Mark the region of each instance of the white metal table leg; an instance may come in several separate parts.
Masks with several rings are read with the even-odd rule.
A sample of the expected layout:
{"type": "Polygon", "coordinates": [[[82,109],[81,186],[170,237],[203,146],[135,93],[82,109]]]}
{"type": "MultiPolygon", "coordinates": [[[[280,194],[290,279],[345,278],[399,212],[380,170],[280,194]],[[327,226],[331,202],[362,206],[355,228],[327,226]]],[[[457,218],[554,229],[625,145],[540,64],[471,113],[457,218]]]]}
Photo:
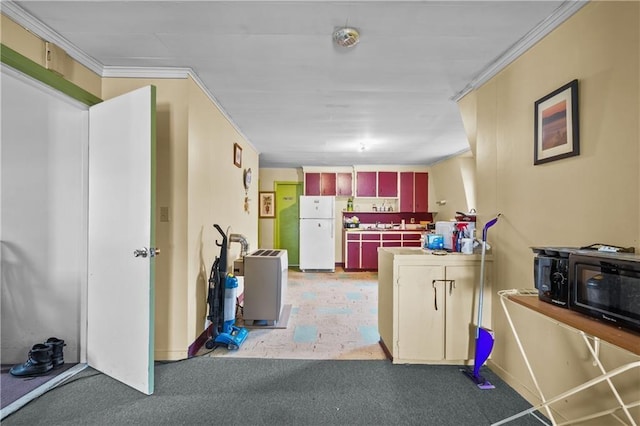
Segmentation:
{"type": "Polygon", "coordinates": [[[554,426],[561,426],[590,420],[607,415],[612,415],[622,424],[626,424],[614,413],[621,408],[632,426],[637,426],[637,422],[633,418],[629,409],[640,405],[640,401],[625,404],[610,378],[636,368],[640,368],[640,361],[628,363],[607,372],[599,359],[600,338],[589,335],[583,331],[574,329],[562,323],[558,324],[580,334],[588,348],[594,360],[594,367],[596,364],[602,374],[553,398],[546,400],[540,388],[510,315],[504,300],[511,295],[518,295],[518,290],[503,290],[498,293],[504,311],[530,375],[540,396],[542,403],[536,406],[509,417],[492,425],[496,426],[504,424],[528,414],[534,413],[544,408],[554,426]],[[620,406],[576,419],[559,424],[554,419],[549,406],[554,403],[605,381],[608,385],[620,406]],[[589,340],[593,338],[593,346],[589,340]]]}
{"type": "MultiPolygon", "coordinates": [[[[525,351],[523,347],[516,329],[514,325],[509,312],[505,304],[505,296],[509,294],[513,294],[515,293],[499,292],[501,303],[510,326],[521,354],[540,397],[543,402],[547,401],[538,383],[525,351]]],[[[552,413],[549,407],[545,405],[545,409],[547,413],[547,417],[551,420],[552,424],[556,426],[556,423],[552,413]]],[[[494,423],[495,426],[503,424],[522,416],[518,414],[517,416],[513,416],[497,423],[494,423]]],[[[528,414],[526,412],[522,412],[522,415],[528,414]]]]}
{"type": "MultiPolygon", "coordinates": [[[[584,383],[556,396],[543,403],[521,412],[515,415],[494,424],[495,425],[503,424],[527,414],[532,413],[579,392],[604,381],[608,381],[612,377],[625,372],[633,368],[640,368],[640,361],[636,361],[616,368],[607,373],[590,380],[584,383]]],[[[599,412],[564,424],[570,424],[583,421],[589,419],[597,418],[615,411],[621,407],[616,407],[616,408],[599,412]]],[[[640,401],[638,401],[627,405],[623,404],[626,408],[630,408],[640,405],[640,401]]]]}
{"type": "MultiPolygon", "coordinates": [[[[600,339],[597,337],[593,337],[594,345],[592,346],[588,337],[586,333],[580,330],[581,337],[582,336],[585,343],[594,359],[594,361],[597,365],[603,375],[607,375],[607,371],[604,368],[599,358],[599,349],[600,339]]],[[[629,420],[631,425],[637,426],[637,424],[631,415],[627,407],[623,401],[617,390],[609,378],[605,378],[618,403],[622,409],[629,420]]]]}

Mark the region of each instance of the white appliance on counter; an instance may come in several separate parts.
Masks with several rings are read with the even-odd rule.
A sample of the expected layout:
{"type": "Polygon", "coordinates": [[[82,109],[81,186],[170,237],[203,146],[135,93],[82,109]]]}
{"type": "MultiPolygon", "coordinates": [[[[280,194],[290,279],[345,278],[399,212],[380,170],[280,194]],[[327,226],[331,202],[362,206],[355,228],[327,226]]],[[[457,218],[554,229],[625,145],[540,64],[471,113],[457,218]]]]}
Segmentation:
{"type": "Polygon", "coordinates": [[[299,253],[299,269],[303,272],[307,270],[320,270],[335,271],[335,196],[300,196],[299,205],[300,212],[299,253]]]}
{"type": "Polygon", "coordinates": [[[246,324],[264,322],[268,325],[273,325],[279,321],[282,311],[286,294],[288,271],[288,258],[286,250],[277,249],[260,249],[244,257],[244,290],[243,317],[246,324]]]}

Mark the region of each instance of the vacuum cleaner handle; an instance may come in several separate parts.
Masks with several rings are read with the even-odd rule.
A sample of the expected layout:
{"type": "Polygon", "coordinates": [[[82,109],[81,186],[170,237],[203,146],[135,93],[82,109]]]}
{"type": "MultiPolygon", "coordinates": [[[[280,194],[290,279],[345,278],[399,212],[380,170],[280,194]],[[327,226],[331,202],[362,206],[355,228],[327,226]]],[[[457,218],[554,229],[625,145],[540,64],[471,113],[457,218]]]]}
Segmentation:
{"type": "Polygon", "coordinates": [[[217,246],[221,247],[226,246],[226,242],[227,236],[218,224],[214,224],[213,226],[215,227],[222,236],[223,238],[223,243],[218,243],[217,239],[215,242],[217,246]]]}
{"type": "Polygon", "coordinates": [[[485,243],[487,239],[487,234],[488,230],[491,226],[495,225],[501,215],[502,214],[498,214],[495,218],[486,223],[483,229],[483,235],[482,239],[485,243]]]}

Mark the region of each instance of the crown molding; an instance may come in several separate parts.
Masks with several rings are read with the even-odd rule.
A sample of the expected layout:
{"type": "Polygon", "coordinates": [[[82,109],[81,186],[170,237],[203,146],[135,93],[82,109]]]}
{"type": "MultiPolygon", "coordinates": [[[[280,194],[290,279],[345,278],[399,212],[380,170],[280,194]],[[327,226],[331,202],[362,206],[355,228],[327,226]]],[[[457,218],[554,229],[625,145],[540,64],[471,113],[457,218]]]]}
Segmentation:
{"type": "Polygon", "coordinates": [[[182,79],[191,78],[195,83],[216,107],[239,135],[259,154],[260,152],[251,142],[249,138],[244,134],[227,113],[209,89],[205,85],[192,68],[186,67],[135,67],[113,66],[104,66],[102,74],[103,78],[141,78],[148,79],[182,79]]]}
{"type": "Polygon", "coordinates": [[[478,88],[514,61],[579,10],[587,4],[590,0],[567,0],[560,5],[553,13],[521,38],[475,76],[472,81],[450,99],[456,102],[472,91],[478,88]]]}
{"type": "Polygon", "coordinates": [[[191,70],[189,75],[200,89],[202,90],[209,99],[217,108],[225,118],[235,130],[253,149],[259,156],[261,152],[255,146],[251,141],[240,129],[233,120],[227,113],[209,89],[204,84],[196,73],[191,70]]]}
{"type": "Polygon", "coordinates": [[[191,68],[185,67],[136,67],[114,66],[104,66],[101,75],[104,78],[142,78],[173,79],[185,79],[195,74],[191,68]]]}
{"type": "Polygon", "coordinates": [[[30,14],[12,1],[8,1],[2,0],[2,13],[32,33],[44,40],[53,43],[63,49],[72,58],[98,75],[102,75],[103,64],[79,49],[74,45],[51,28],[30,14]]]}

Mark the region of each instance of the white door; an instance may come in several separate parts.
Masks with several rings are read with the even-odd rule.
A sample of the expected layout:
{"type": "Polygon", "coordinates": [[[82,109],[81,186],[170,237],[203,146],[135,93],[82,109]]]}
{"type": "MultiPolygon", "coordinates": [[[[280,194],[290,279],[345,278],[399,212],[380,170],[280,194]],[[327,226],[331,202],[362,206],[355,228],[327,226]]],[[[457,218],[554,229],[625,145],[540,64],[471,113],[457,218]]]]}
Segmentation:
{"type": "Polygon", "coordinates": [[[155,248],[154,223],[155,164],[155,87],[148,86],[91,107],[89,123],[89,191],[88,226],[87,361],[90,366],[146,394],[152,394],[154,389],[154,259],[148,255],[135,257],[134,251],[155,248]]]}

